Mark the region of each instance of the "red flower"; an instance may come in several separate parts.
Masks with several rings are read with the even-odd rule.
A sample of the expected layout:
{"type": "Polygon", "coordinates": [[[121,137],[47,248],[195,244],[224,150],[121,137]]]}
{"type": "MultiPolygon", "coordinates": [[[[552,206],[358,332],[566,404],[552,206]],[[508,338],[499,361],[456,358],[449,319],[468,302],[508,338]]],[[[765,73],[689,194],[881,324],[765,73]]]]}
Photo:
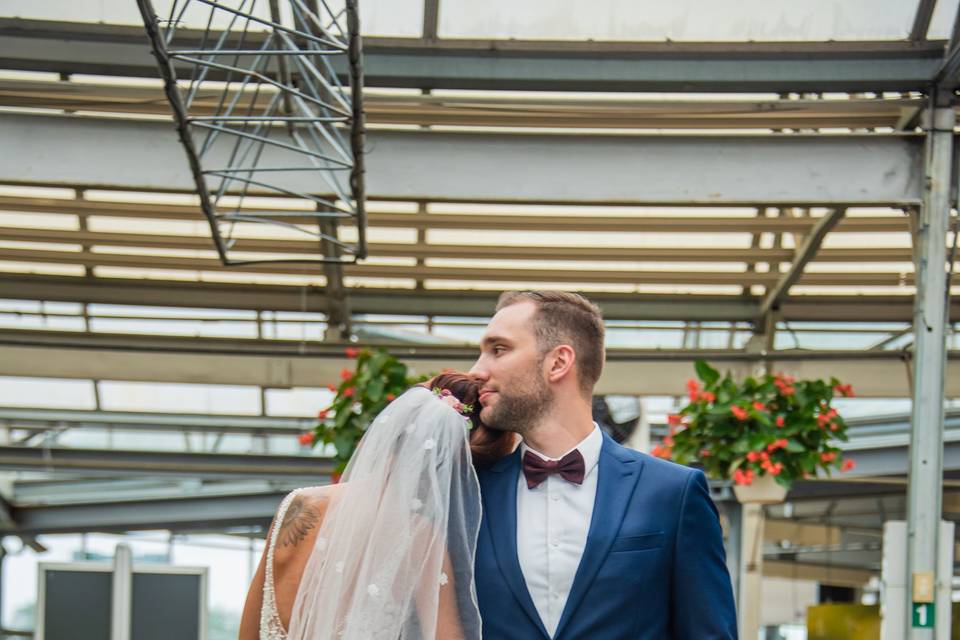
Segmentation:
{"type": "Polygon", "coordinates": [[[333,384],[328,384],[327,387],[331,392],[335,392],[337,391],[337,387],[333,384]]]}
{"type": "Polygon", "coordinates": [[[390,393],[389,393],[387,394],[386,395],[386,399],[389,403],[390,402],[394,400],[396,396],[394,394],[390,393]]]}
{"type": "Polygon", "coordinates": [[[845,459],[842,464],[841,469],[842,472],[846,472],[850,471],[855,468],[856,464],[855,460],[849,459],[845,459]]]}
{"type": "Polygon", "coordinates": [[[655,445],[651,451],[651,455],[660,458],[665,459],[669,459],[671,456],[671,452],[669,448],[658,444],[659,445],[655,445]]]}
{"type": "Polygon", "coordinates": [[[705,391],[700,394],[700,400],[710,403],[714,403],[716,399],[716,395],[711,392],[705,391]]]}
{"type": "Polygon", "coordinates": [[[751,451],[747,453],[746,457],[749,462],[757,462],[764,459],[764,452],[758,451],[751,451]]]}
{"type": "Polygon", "coordinates": [[[766,451],[771,453],[779,449],[783,449],[787,446],[788,442],[786,439],[778,439],[772,443],[767,446],[766,451]]]}
{"type": "Polygon", "coordinates": [[[317,418],[320,420],[325,420],[328,416],[328,409],[322,409],[324,410],[320,410],[317,414],[317,418]]]}
{"type": "Polygon", "coordinates": [[[696,402],[698,398],[699,390],[700,390],[699,385],[696,380],[692,379],[688,379],[686,385],[688,390],[688,394],[690,402],[696,402]]]}
{"type": "Polygon", "coordinates": [[[663,439],[663,443],[666,447],[671,448],[673,447],[675,443],[673,437],[669,436],[668,436],[663,439]]]}
{"type": "Polygon", "coordinates": [[[344,389],[342,393],[344,397],[353,397],[355,392],[354,388],[352,387],[346,387],[348,388],[344,389]]]}
{"type": "Polygon", "coordinates": [[[757,401],[755,401],[752,406],[756,411],[763,412],[767,411],[767,407],[761,402],[757,401]]]}
{"type": "Polygon", "coordinates": [[[783,376],[775,378],[774,382],[783,396],[791,396],[795,394],[795,389],[792,385],[794,378],[787,376],[783,376]]]}
{"type": "Polygon", "coordinates": [[[765,469],[770,475],[774,476],[778,476],[782,472],[783,468],[783,464],[778,462],[778,463],[769,464],[765,469]]]}
{"type": "Polygon", "coordinates": [[[820,455],[822,463],[827,463],[831,462],[836,459],[838,453],[834,452],[824,452],[820,455]]]}
{"type": "Polygon", "coordinates": [[[845,397],[854,397],[854,393],[851,384],[838,384],[833,387],[834,392],[838,395],[845,397]]]}
{"type": "Polygon", "coordinates": [[[734,471],[733,478],[735,483],[739,485],[751,485],[754,477],[754,472],[748,469],[746,470],[738,469],[734,471]]]}
{"type": "Polygon", "coordinates": [[[343,380],[348,380],[353,376],[353,372],[348,369],[344,368],[341,372],[340,375],[343,380]]]}
{"type": "Polygon", "coordinates": [[[709,457],[713,454],[712,453],[709,449],[703,448],[705,449],[701,449],[699,453],[700,457],[704,458],[709,457]]]}
{"type": "Polygon", "coordinates": [[[359,350],[355,347],[345,347],[345,353],[346,357],[351,359],[356,358],[359,354],[359,350]]]}
{"type": "Polygon", "coordinates": [[[747,411],[741,407],[735,405],[730,407],[731,412],[738,420],[743,421],[747,420],[748,415],[747,411]]]}
{"type": "Polygon", "coordinates": [[[777,416],[776,421],[776,426],[781,428],[785,426],[785,417],[783,416],[777,416]]]}
{"type": "Polygon", "coordinates": [[[305,432],[300,434],[298,438],[299,443],[304,446],[308,446],[313,444],[313,437],[314,437],[312,432],[305,432]]]}
{"type": "Polygon", "coordinates": [[[838,424],[832,422],[829,426],[831,432],[835,432],[840,428],[838,424]]]}
{"type": "Polygon", "coordinates": [[[682,424],[683,417],[678,414],[668,414],[667,419],[668,425],[674,426],[678,426],[682,424]]]}

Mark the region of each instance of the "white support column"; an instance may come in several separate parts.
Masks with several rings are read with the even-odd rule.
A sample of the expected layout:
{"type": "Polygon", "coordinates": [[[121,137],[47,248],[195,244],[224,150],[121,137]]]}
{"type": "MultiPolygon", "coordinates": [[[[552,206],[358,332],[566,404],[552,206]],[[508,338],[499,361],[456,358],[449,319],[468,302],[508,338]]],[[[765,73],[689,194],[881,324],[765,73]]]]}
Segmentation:
{"type": "MultiPolygon", "coordinates": [[[[910,454],[907,515],[907,566],[906,611],[911,611],[913,578],[932,573],[938,583],[937,571],[938,530],[941,517],[943,449],[946,302],[946,247],[950,216],[950,200],[955,113],[951,104],[937,102],[950,96],[932,92],[925,122],[927,132],[924,167],[925,176],[922,206],[914,240],[917,260],[916,292],[913,326],[915,338],[910,454]]],[[[914,628],[909,614],[905,619],[904,637],[913,640],[934,640],[935,628],[914,628]]],[[[949,627],[949,611],[945,621],[949,627]]],[[[950,580],[947,575],[938,578],[950,580]]]]}
{"type": "Polygon", "coordinates": [[[740,637],[746,640],[754,640],[758,637],[760,625],[760,608],[762,593],[762,577],[764,514],[762,505],[754,503],[744,503],[742,507],[740,522],[740,566],[738,585],[738,609],[740,637]]]}
{"type": "Polygon", "coordinates": [[[131,640],[132,606],[132,584],[133,580],[132,551],[128,545],[121,543],[116,546],[112,579],[111,631],[110,640],[131,640]]]}

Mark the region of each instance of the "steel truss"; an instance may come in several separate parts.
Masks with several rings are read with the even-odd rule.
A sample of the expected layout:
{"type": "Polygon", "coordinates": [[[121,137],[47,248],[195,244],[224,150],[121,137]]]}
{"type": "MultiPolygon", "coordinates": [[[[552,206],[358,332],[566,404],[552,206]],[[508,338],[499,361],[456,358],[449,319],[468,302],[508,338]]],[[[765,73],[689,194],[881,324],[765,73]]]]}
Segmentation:
{"type": "Polygon", "coordinates": [[[336,10],[325,0],[173,0],[167,19],[159,19],[151,0],[137,0],[198,192],[220,260],[228,266],[268,263],[352,263],[366,256],[363,162],[364,123],[362,107],[362,69],[357,0],[346,0],[342,9],[336,10]],[[246,229],[268,224],[287,236],[307,236],[316,242],[315,249],[298,256],[249,256],[233,248],[246,229]],[[312,210],[300,212],[243,207],[253,194],[301,198],[312,210]],[[339,240],[337,226],[345,223],[358,229],[355,243],[339,240]],[[349,82],[343,85],[334,70],[334,64],[346,58],[349,82]],[[205,30],[182,30],[180,25],[200,19],[207,25],[205,30]],[[309,192],[292,184],[306,181],[318,186],[309,192]]]}

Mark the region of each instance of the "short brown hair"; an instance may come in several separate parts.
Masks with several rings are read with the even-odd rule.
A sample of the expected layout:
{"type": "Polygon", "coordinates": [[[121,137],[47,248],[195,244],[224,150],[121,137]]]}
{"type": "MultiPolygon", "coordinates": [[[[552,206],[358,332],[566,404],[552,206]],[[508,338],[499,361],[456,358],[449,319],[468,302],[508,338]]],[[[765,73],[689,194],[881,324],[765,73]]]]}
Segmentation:
{"type": "Polygon", "coordinates": [[[585,394],[590,394],[601,375],[604,363],[604,342],[605,330],[601,311],[597,306],[579,294],[561,291],[547,290],[543,291],[508,291],[500,295],[495,311],[516,304],[529,301],[534,303],[537,309],[534,319],[534,331],[542,354],[561,344],[568,344],[574,348],[577,360],[578,381],[585,394]]]}
{"type": "Polygon", "coordinates": [[[469,375],[452,371],[445,371],[427,382],[430,388],[448,389],[461,403],[472,406],[472,410],[468,415],[473,425],[469,439],[471,452],[474,464],[478,467],[487,467],[512,452],[515,444],[513,432],[492,429],[483,424],[480,418],[479,392],[481,383],[469,375]]]}

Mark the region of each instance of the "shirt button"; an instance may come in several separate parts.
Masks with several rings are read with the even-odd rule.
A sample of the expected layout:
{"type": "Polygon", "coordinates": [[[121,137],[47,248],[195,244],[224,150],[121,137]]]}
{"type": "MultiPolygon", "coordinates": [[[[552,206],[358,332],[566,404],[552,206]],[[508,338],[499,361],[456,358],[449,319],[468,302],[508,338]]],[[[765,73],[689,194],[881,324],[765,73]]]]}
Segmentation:
{"type": "Polygon", "coordinates": [[[555,539],[556,540],[551,541],[551,546],[555,547],[559,547],[560,545],[559,541],[555,539]]]}
{"type": "Polygon", "coordinates": [[[560,597],[558,593],[555,592],[551,594],[551,597],[554,599],[559,599],[559,597],[560,597]]]}
{"type": "Polygon", "coordinates": [[[551,500],[555,502],[560,500],[560,496],[558,495],[552,495],[551,498],[551,500]]]}

